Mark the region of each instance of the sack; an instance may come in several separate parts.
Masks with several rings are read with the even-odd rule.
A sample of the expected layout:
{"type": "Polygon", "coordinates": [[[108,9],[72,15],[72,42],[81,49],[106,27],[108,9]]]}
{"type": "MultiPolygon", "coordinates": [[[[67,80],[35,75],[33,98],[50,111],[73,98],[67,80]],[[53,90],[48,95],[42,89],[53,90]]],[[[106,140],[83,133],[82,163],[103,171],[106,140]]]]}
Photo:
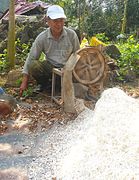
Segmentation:
{"type": "Polygon", "coordinates": [[[106,44],[99,40],[95,37],[92,37],[90,41],[90,45],[89,43],[90,46],[95,46],[102,45],[106,46],[106,44]]]}
{"type": "Polygon", "coordinates": [[[83,47],[89,46],[88,40],[85,38],[83,38],[80,45],[80,48],[85,48],[83,47]]]}

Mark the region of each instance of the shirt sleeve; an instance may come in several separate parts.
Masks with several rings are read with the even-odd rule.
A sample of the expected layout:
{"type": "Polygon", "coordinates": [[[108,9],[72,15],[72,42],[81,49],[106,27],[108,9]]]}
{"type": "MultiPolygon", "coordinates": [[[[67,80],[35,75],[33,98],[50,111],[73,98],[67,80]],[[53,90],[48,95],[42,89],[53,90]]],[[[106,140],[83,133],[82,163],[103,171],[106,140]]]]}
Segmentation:
{"type": "Polygon", "coordinates": [[[74,31],[73,42],[73,52],[75,52],[80,49],[80,43],[77,35],[74,31]]]}
{"type": "Polygon", "coordinates": [[[39,60],[41,54],[43,50],[43,41],[42,43],[41,39],[39,35],[34,42],[31,48],[27,58],[24,65],[23,70],[23,74],[29,74],[29,68],[33,61],[35,60],[39,60]]]}

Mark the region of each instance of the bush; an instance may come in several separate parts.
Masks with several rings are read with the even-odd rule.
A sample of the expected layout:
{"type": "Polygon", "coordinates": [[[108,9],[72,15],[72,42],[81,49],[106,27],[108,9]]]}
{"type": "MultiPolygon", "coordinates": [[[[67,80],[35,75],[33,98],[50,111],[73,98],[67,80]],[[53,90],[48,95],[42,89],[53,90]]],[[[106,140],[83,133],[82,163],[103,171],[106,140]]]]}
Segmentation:
{"type": "Polygon", "coordinates": [[[119,79],[124,80],[124,79],[128,74],[132,72],[137,76],[139,75],[139,45],[137,41],[135,39],[133,35],[129,37],[126,42],[122,43],[118,43],[117,45],[121,53],[121,57],[118,60],[117,64],[119,68],[119,79]]]}
{"type": "MultiPolygon", "coordinates": [[[[31,45],[30,43],[26,44],[25,43],[21,43],[20,39],[17,39],[15,43],[16,43],[16,52],[15,56],[16,60],[16,65],[20,67],[23,65],[26,58],[30,49],[31,45]]],[[[0,72],[6,72],[4,71],[8,70],[8,65],[9,63],[7,57],[7,49],[5,49],[3,53],[4,54],[0,54],[0,72]]]]}

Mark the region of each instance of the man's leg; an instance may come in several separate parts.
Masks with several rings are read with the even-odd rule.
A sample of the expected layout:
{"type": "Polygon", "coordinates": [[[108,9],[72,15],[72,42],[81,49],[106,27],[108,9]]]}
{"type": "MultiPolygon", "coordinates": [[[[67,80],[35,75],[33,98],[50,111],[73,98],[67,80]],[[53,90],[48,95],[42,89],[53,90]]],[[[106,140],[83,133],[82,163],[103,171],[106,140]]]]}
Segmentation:
{"type": "Polygon", "coordinates": [[[49,62],[45,61],[41,62],[42,61],[36,61],[38,60],[34,61],[30,67],[30,73],[32,76],[37,82],[37,84],[41,85],[43,89],[44,88],[45,89],[51,87],[52,75],[52,71],[53,67],[49,62]]]}

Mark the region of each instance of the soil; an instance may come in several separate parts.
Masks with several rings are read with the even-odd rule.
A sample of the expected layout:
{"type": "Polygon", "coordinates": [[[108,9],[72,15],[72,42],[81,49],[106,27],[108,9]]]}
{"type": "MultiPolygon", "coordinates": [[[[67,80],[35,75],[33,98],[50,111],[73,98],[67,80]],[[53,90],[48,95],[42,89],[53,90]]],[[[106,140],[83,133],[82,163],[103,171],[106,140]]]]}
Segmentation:
{"type": "MultiPolygon", "coordinates": [[[[33,95],[22,100],[22,103],[18,105],[16,109],[10,114],[4,117],[1,117],[0,128],[0,135],[5,134],[3,133],[8,133],[15,130],[35,132],[36,131],[43,131],[50,128],[56,123],[64,124],[71,120],[73,120],[76,116],[75,114],[67,113],[63,112],[62,106],[60,106],[51,101],[50,95],[46,93],[48,92],[45,92],[41,93],[37,93],[31,94],[33,95]]],[[[16,90],[12,88],[12,93],[16,90]]]]}
{"type": "MultiPolygon", "coordinates": [[[[26,104],[23,106],[19,104],[15,110],[10,114],[4,117],[0,117],[1,118],[0,125],[0,135],[11,132],[17,130],[22,132],[26,131],[28,132],[45,131],[51,128],[55,123],[64,124],[75,119],[77,116],[77,114],[67,113],[64,112],[62,107],[51,100],[51,94],[47,92],[36,93],[36,92],[29,96],[25,98],[20,99],[19,95],[18,97],[19,88],[15,88],[11,87],[13,88],[7,88],[6,90],[9,94],[14,96],[18,100],[19,100],[26,104]]],[[[104,88],[106,89],[110,87],[120,87],[125,92],[129,95],[135,98],[139,98],[139,79],[134,80],[136,81],[126,83],[122,83],[112,82],[104,88]]],[[[95,107],[95,102],[88,101],[84,101],[85,106],[90,107],[88,108],[92,109],[95,107]]]]}

